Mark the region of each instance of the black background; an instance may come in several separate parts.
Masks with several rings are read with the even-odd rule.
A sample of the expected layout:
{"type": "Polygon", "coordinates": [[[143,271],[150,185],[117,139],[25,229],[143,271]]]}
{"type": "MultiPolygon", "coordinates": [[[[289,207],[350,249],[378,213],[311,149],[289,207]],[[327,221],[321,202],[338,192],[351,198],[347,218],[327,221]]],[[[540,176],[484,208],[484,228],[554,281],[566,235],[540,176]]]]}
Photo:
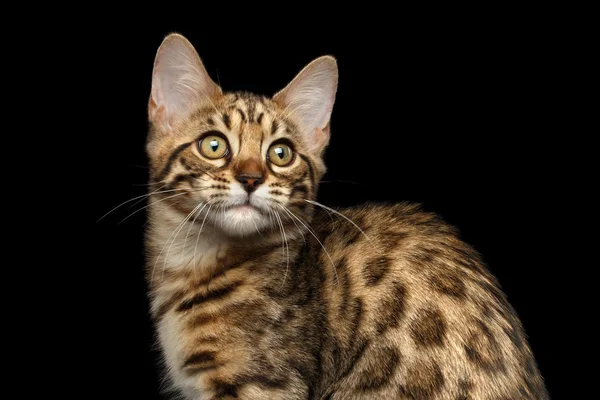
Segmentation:
{"type": "Polygon", "coordinates": [[[412,25],[389,22],[370,29],[359,23],[336,28],[322,20],[268,30],[257,23],[220,28],[197,21],[192,24],[152,25],[136,28],[124,23],[106,25],[100,32],[85,30],[86,52],[82,52],[72,73],[85,82],[77,91],[84,127],[86,187],[94,208],[85,207],[94,240],[84,246],[94,265],[85,269],[81,290],[90,301],[93,317],[73,335],[87,337],[82,349],[94,344],[95,364],[102,366],[84,386],[92,387],[94,393],[103,398],[157,398],[160,382],[143,276],[143,235],[145,216],[142,210],[122,223],[118,222],[145,204],[118,209],[100,222],[95,221],[122,201],[144,194],[147,172],[144,149],[147,126],[146,112],[154,55],[166,33],[180,32],[194,44],[212,77],[226,90],[244,90],[271,95],[286,85],[305,64],[324,53],[337,57],[340,73],[339,88],[332,118],[332,137],[326,156],[328,172],[320,189],[319,201],[330,206],[345,206],[370,201],[417,201],[458,227],[464,239],[480,251],[522,320],[549,390],[555,394],[559,389],[558,354],[565,351],[556,332],[556,284],[561,278],[554,225],[561,216],[549,218],[549,210],[562,201],[563,191],[556,189],[561,167],[549,148],[548,132],[559,128],[551,106],[559,83],[550,83],[556,70],[549,68],[548,49],[555,41],[553,34],[518,18],[485,19],[441,22],[424,19],[412,25]]]}

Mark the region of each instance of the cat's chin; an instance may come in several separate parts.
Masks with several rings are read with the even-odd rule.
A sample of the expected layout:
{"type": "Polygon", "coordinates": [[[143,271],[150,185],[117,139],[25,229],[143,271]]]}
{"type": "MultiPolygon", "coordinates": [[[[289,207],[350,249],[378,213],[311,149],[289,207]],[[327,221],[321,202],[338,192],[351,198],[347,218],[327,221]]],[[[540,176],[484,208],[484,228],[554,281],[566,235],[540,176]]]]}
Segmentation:
{"type": "Polygon", "coordinates": [[[269,218],[262,212],[258,209],[248,204],[245,204],[229,208],[222,213],[217,224],[223,232],[232,236],[243,236],[256,235],[269,226],[269,218]]]}

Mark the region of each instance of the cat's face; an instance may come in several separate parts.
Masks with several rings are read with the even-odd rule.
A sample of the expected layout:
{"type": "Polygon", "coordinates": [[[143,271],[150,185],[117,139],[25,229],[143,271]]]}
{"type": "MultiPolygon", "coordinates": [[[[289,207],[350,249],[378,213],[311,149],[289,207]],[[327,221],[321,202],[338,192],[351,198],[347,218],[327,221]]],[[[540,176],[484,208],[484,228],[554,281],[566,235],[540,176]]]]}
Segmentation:
{"type": "Polygon", "coordinates": [[[318,182],[324,172],[322,154],[329,140],[329,119],[334,99],[337,82],[337,69],[334,59],[323,57],[310,64],[283,90],[272,99],[243,93],[223,94],[220,88],[210,79],[193,47],[182,36],[170,35],[164,42],[158,52],[155,64],[149,110],[151,125],[148,146],[151,168],[152,190],[160,193],[162,205],[184,220],[210,225],[231,236],[243,236],[257,234],[280,225],[305,224],[313,208],[308,200],[314,199],[318,182]]]}
{"type": "Polygon", "coordinates": [[[206,222],[219,227],[228,234],[248,234],[257,232],[278,223],[278,218],[287,221],[296,217],[306,220],[310,204],[304,199],[312,199],[323,168],[320,159],[310,151],[296,124],[283,115],[284,110],[271,100],[255,96],[228,94],[199,109],[184,122],[179,123],[176,128],[176,138],[160,138],[155,142],[151,142],[152,152],[156,153],[153,177],[156,182],[154,190],[169,190],[164,197],[175,196],[169,204],[184,216],[189,214],[200,223],[206,218],[206,222]]]}

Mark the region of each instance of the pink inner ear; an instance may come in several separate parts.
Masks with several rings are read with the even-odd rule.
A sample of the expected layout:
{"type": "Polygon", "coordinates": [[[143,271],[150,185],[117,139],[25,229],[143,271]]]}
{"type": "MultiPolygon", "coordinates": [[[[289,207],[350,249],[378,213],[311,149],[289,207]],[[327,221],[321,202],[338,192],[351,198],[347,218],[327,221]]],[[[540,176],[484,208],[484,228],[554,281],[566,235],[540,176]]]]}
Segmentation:
{"type": "Polygon", "coordinates": [[[170,128],[170,124],[168,120],[167,111],[165,105],[158,106],[156,102],[152,98],[149,103],[149,114],[150,120],[154,123],[156,127],[159,127],[162,131],[167,132],[170,128]]]}
{"type": "Polygon", "coordinates": [[[321,153],[325,147],[328,143],[329,139],[329,123],[323,129],[319,128],[315,128],[313,133],[312,140],[310,144],[311,151],[317,154],[321,153]]]}
{"type": "Polygon", "coordinates": [[[155,100],[151,97],[149,103],[148,109],[149,113],[149,116],[150,120],[155,120],[159,111],[158,106],[155,100]]]}

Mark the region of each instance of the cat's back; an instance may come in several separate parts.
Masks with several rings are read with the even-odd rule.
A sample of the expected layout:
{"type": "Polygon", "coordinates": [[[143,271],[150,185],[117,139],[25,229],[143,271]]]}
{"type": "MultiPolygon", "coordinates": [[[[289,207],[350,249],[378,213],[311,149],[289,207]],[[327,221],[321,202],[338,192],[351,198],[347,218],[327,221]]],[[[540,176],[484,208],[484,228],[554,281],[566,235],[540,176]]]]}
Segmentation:
{"type": "Polygon", "coordinates": [[[402,203],[394,205],[370,204],[354,208],[338,209],[346,218],[327,210],[317,210],[312,225],[322,243],[318,248],[318,259],[325,276],[323,296],[332,334],[333,352],[337,354],[336,365],[347,365],[346,372],[339,375],[333,400],[362,391],[365,398],[388,398],[391,393],[408,398],[454,399],[547,398],[543,383],[518,318],[494,278],[483,264],[477,252],[460,240],[455,229],[434,214],[422,212],[418,205],[402,203]]]}

